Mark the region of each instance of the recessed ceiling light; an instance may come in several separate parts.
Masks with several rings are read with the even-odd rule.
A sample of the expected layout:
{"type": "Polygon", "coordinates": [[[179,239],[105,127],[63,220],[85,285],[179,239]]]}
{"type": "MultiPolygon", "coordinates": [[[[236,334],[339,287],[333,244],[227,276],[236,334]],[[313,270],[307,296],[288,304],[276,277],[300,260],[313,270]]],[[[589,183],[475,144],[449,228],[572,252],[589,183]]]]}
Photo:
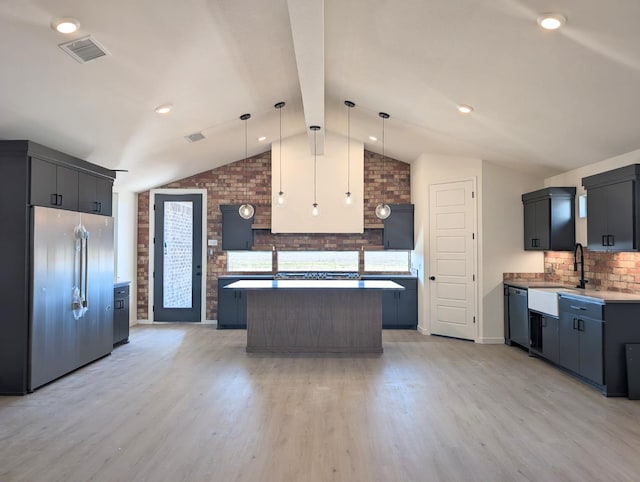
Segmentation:
{"type": "Polygon", "coordinates": [[[170,112],[171,112],[173,106],[170,104],[164,104],[155,108],[154,111],[159,114],[166,114],[170,112]]]}
{"type": "Polygon", "coordinates": [[[377,141],[377,137],[373,136],[369,136],[369,139],[372,141],[377,141]]]}
{"type": "Polygon", "coordinates": [[[555,30],[563,26],[566,22],[566,17],[560,14],[550,13],[547,13],[540,15],[537,21],[540,27],[547,30],[555,30]]]}
{"type": "Polygon", "coordinates": [[[472,106],[467,105],[463,104],[461,104],[457,106],[457,108],[460,113],[467,114],[471,113],[474,110],[472,106]]]}
{"type": "Polygon", "coordinates": [[[266,136],[262,136],[257,139],[260,142],[265,141],[267,139],[266,136]]]}
{"type": "Polygon", "coordinates": [[[74,18],[69,17],[65,17],[56,19],[51,22],[51,27],[55,30],[61,33],[68,34],[76,32],[79,28],[80,24],[78,20],[74,18]]]}

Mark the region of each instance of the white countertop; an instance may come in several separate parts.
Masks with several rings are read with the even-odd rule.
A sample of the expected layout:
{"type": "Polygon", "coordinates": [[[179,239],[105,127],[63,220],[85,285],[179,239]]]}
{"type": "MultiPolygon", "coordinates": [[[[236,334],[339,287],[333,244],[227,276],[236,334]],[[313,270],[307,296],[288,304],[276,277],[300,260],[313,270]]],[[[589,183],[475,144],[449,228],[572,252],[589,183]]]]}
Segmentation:
{"type": "Polygon", "coordinates": [[[224,289],[260,290],[275,289],[331,289],[386,290],[404,290],[405,288],[401,285],[392,281],[384,280],[240,280],[225,286],[224,289]]]}

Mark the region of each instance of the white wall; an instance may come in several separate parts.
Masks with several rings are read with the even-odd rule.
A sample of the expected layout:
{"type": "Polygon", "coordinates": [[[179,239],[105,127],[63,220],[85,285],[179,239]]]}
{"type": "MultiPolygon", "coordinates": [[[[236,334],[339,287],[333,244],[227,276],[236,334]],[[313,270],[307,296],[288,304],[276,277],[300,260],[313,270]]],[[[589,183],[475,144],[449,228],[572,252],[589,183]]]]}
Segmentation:
{"type": "MultiPolygon", "coordinates": [[[[282,140],[282,189],[288,202],[285,207],[278,207],[272,202],[272,222],[271,229],[273,233],[362,233],[364,229],[363,202],[364,190],[364,144],[352,139],[350,143],[350,190],[354,203],[348,208],[344,202],[347,185],[347,138],[330,132],[325,132],[325,154],[317,156],[317,201],[321,213],[317,218],[311,215],[314,191],[314,155],[309,149],[309,139],[307,133],[282,140]]],[[[280,162],[280,143],[275,141],[272,145],[272,200],[276,197],[279,190],[280,162]]]]}
{"type": "MultiPolygon", "coordinates": [[[[576,196],[584,195],[586,192],[581,183],[581,178],[636,163],[640,163],[640,150],[636,150],[631,152],[595,163],[576,169],[545,179],[544,184],[545,187],[577,187],[576,196]]],[[[587,222],[586,218],[581,219],[578,215],[578,203],[576,197],[576,212],[575,216],[576,222],[576,241],[586,245],[587,243],[587,222]]]]}
{"type": "Polygon", "coordinates": [[[412,201],[415,205],[416,248],[413,254],[413,267],[419,271],[419,330],[424,333],[430,333],[429,304],[429,286],[425,282],[429,274],[429,218],[428,189],[431,184],[472,178],[476,180],[478,239],[477,281],[478,311],[477,316],[478,328],[477,343],[503,343],[503,297],[502,286],[503,272],[543,272],[543,253],[523,251],[523,210],[521,200],[522,193],[542,188],[544,180],[528,174],[522,173],[485,161],[475,159],[428,155],[421,155],[411,166],[411,183],[412,201]]]}
{"type": "Polygon", "coordinates": [[[115,281],[119,282],[124,281],[131,281],[130,296],[130,323],[135,323],[137,316],[137,252],[136,248],[137,244],[137,197],[136,193],[120,190],[114,190],[114,214],[116,237],[115,281]]]}
{"type": "Polygon", "coordinates": [[[523,207],[520,196],[524,193],[541,189],[544,181],[528,173],[522,173],[485,161],[482,165],[481,216],[482,222],[480,258],[482,312],[479,343],[504,343],[503,312],[503,272],[542,272],[544,268],[543,252],[524,251],[523,207]]]}
{"type": "Polygon", "coordinates": [[[419,314],[418,329],[423,333],[430,333],[429,306],[429,287],[426,283],[429,275],[429,208],[428,201],[430,184],[454,181],[472,178],[476,180],[477,185],[480,189],[481,169],[481,160],[474,159],[424,154],[411,164],[411,185],[412,201],[415,206],[415,233],[416,245],[413,255],[413,268],[418,270],[418,310],[419,314]]]}

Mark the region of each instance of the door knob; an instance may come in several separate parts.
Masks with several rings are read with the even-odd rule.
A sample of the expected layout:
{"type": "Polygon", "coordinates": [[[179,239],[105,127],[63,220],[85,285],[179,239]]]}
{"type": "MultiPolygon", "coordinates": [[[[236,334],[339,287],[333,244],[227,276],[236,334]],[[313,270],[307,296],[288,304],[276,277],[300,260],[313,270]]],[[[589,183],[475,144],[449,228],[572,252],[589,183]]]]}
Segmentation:
{"type": "Polygon", "coordinates": [[[429,279],[433,281],[437,279],[436,278],[435,276],[430,276],[429,279]]]}

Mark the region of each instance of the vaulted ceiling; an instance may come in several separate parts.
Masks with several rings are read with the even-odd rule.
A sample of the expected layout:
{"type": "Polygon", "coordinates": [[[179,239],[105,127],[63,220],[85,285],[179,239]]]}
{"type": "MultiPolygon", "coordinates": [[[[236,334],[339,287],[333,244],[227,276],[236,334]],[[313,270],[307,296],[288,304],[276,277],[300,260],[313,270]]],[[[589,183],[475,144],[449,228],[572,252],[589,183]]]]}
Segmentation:
{"type": "Polygon", "coordinates": [[[368,139],[381,134],[380,110],[391,114],[385,125],[385,154],[410,163],[424,153],[473,157],[547,173],[571,169],[640,148],[636,117],[640,106],[640,2],[633,0],[408,0],[401,2],[390,0],[3,0],[0,4],[0,138],[32,140],[112,169],[129,170],[118,177],[117,188],[140,191],[244,157],[244,127],[239,115],[252,113],[247,125],[249,155],[265,151],[279,134],[279,116],[273,104],[283,100],[283,136],[304,133],[312,122],[346,136],[347,128],[346,98],[356,103],[351,116],[351,133],[370,150],[381,153],[381,142],[368,139]],[[90,34],[110,53],[106,56],[80,65],[57,45],[90,34]],[[540,13],[552,11],[566,15],[568,24],[556,32],[542,31],[536,21],[540,13]],[[49,28],[52,19],[68,15],[80,20],[80,30],[68,37],[49,28]],[[171,102],[174,111],[166,115],[155,114],[154,107],[171,102]],[[464,116],[455,109],[458,103],[473,105],[474,113],[464,116]],[[184,136],[201,131],[206,139],[190,144],[184,136]]]}

